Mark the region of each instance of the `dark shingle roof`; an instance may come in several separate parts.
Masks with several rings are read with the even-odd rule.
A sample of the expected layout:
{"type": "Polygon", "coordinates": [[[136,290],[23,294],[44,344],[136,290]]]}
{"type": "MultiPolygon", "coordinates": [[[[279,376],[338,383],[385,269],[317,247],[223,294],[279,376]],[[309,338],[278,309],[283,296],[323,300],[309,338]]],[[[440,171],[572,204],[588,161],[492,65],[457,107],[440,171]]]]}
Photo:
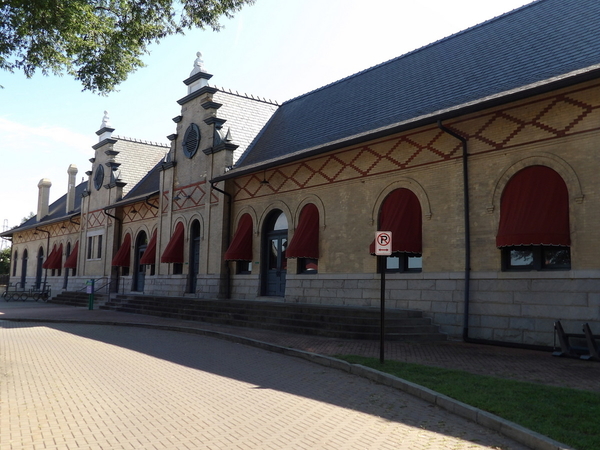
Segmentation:
{"type": "Polygon", "coordinates": [[[600,22],[600,2],[596,0],[539,0],[464,31],[284,103],[279,108],[253,143],[239,160],[231,176],[249,166],[259,166],[266,161],[283,158],[292,154],[302,155],[308,150],[327,146],[336,141],[350,140],[354,136],[393,127],[403,123],[417,123],[419,118],[428,117],[430,122],[435,121],[440,112],[515,90],[600,63],[600,34],[597,27],[600,22]]]}
{"type": "Polygon", "coordinates": [[[156,194],[160,191],[160,173],[163,162],[162,160],[154,166],[136,185],[132,187],[126,195],[121,200],[106,208],[106,209],[132,203],[138,201],[143,200],[149,196],[156,194]]]}
{"type": "Polygon", "coordinates": [[[278,107],[276,103],[269,101],[250,97],[222,89],[218,88],[219,89],[213,96],[214,101],[223,105],[217,110],[217,116],[222,119],[225,119],[224,130],[230,130],[233,144],[238,145],[238,148],[234,151],[233,160],[235,163],[251,143],[278,107]]]}

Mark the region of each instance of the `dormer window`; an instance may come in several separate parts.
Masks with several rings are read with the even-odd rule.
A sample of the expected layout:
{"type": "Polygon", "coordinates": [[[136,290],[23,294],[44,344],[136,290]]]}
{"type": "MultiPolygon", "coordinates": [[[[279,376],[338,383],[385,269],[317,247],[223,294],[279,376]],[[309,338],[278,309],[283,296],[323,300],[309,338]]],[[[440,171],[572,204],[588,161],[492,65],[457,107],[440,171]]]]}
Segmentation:
{"type": "Polygon", "coordinates": [[[192,158],[196,153],[198,149],[200,141],[200,129],[196,124],[192,123],[188,127],[185,133],[182,146],[183,146],[183,152],[188,158],[192,158]]]}

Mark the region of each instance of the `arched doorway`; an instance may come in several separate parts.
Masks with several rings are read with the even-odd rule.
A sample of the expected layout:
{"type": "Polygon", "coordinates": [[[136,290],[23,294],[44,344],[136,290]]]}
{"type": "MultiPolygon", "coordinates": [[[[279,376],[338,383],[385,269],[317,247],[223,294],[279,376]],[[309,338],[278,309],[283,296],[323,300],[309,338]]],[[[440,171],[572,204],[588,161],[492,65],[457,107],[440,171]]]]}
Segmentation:
{"type": "Polygon", "coordinates": [[[197,276],[199,272],[200,256],[200,224],[198,220],[193,220],[190,231],[190,243],[188,283],[188,293],[195,293],[197,286],[197,276]]]}
{"type": "Polygon", "coordinates": [[[135,244],[135,257],[133,277],[133,291],[143,292],[145,283],[145,265],[140,263],[140,261],[147,247],[148,241],[147,234],[142,230],[138,235],[135,244]]]}
{"type": "Polygon", "coordinates": [[[28,254],[28,252],[26,248],[23,253],[21,265],[21,280],[20,278],[21,287],[25,287],[26,280],[27,274],[28,254]]]}
{"type": "Polygon", "coordinates": [[[36,274],[35,285],[36,289],[40,289],[41,288],[44,257],[44,252],[43,247],[40,247],[38,251],[37,260],[36,274]]]}
{"type": "Polygon", "coordinates": [[[283,297],[285,294],[285,290],[287,267],[286,251],[288,242],[288,221],[284,213],[279,210],[275,210],[269,216],[266,222],[263,235],[264,237],[262,248],[262,295],[283,297]]]}

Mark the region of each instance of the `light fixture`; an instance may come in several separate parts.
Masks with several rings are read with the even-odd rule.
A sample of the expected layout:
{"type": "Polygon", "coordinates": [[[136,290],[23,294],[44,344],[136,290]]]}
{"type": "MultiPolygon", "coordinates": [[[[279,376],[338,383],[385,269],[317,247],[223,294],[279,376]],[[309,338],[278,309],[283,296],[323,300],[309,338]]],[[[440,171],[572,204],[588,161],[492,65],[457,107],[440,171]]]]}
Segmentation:
{"type": "Polygon", "coordinates": [[[268,185],[270,184],[268,180],[266,178],[266,169],[263,173],[263,180],[259,183],[262,185],[268,185]]]}
{"type": "Polygon", "coordinates": [[[130,213],[135,214],[138,212],[137,210],[133,208],[133,209],[130,210],[130,213]]]}

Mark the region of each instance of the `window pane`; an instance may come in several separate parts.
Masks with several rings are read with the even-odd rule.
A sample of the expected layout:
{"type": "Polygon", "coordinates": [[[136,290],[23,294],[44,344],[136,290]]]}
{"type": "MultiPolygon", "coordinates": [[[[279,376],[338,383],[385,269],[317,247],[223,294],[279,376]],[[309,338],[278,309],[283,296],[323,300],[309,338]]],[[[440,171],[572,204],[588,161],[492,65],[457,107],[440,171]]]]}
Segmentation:
{"type": "Polygon", "coordinates": [[[318,259],[306,258],[302,258],[299,260],[300,268],[300,272],[303,273],[317,273],[318,271],[318,259]]]}
{"type": "Polygon", "coordinates": [[[238,263],[240,266],[239,273],[251,273],[252,271],[252,262],[250,261],[239,261],[238,263]]]}
{"type": "Polygon", "coordinates": [[[407,259],[408,270],[417,270],[422,269],[422,257],[420,256],[409,256],[407,259]]]}
{"type": "Polygon", "coordinates": [[[570,268],[571,263],[570,258],[570,249],[567,247],[543,247],[543,267],[552,268],[570,268]]]}
{"type": "Polygon", "coordinates": [[[284,213],[281,213],[277,219],[274,225],[273,229],[274,231],[279,230],[287,230],[288,228],[288,222],[286,217],[284,213]]]}
{"type": "Polygon", "coordinates": [[[400,258],[396,256],[388,256],[386,259],[386,269],[389,270],[399,270],[400,266],[400,258]]]}
{"type": "Polygon", "coordinates": [[[530,248],[525,248],[521,249],[510,249],[510,267],[523,268],[533,266],[534,257],[533,254],[533,250],[530,248]]]}

